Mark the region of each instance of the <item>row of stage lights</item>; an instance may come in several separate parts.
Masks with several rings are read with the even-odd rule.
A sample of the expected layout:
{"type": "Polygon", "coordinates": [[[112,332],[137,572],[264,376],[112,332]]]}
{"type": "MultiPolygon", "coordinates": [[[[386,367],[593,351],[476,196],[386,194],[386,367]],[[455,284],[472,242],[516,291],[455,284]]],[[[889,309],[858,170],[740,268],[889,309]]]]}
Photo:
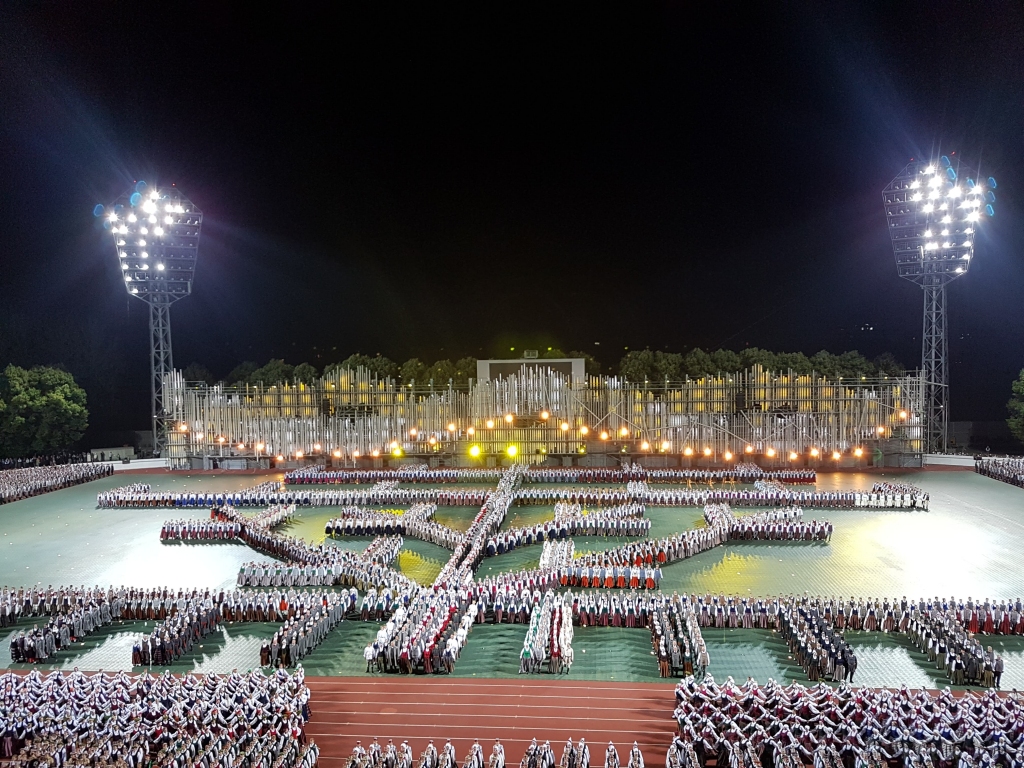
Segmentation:
{"type": "MultiPolygon", "coordinates": [[[[241,451],[247,450],[245,442],[231,443],[223,436],[218,436],[215,441],[221,446],[229,444],[241,451]]],[[[392,441],[388,447],[391,455],[397,458],[405,454],[398,441],[392,441]]],[[[479,444],[469,446],[468,454],[473,458],[478,458],[485,453],[479,444]]],[[[811,459],[818,459],[822,457],[822,451],[816,447],[810,447],[806,452],[811,459]]],[[[268,451],[264,442],[257,442],[251,445],[257,455],[268,451]]],[[[510,443],[504,451],[511,459],[518,455],[518,447],[510,443]]],[[[770,445],[762,454],[768,458],[777,458],[778,450],[770,445]]],[[[733,460],[737,457],[732,451],[726,450],[720,455],[727,463],[733,460]]],[[[685,446],[681,453],[688,458],[697,455],[693,447],[685,446]]],[[[660,453],[668,453],[671,449],[671,442],[666,440],[660,444],[660,453]]],[[[649,441],[643,440],[639,448],[646,453],[654,449],[649,441]]],[[[706,447],[700,452],[704,458],[712,458],[715,454],[712,448],[706,447]]],[[[864,453],[863,447],[856,447],[849,453],[856,458],[862,457],[864,453]]],[[[796,461],[802,455],[795,451],[790,451],[787,458],[791,461],[796,461]]],[[[839,451],[831,451],[831,459],[838,462],[844,454],[839,451]]],[[[753,455],[756,451],[752,445],[746,445],[742,454],[753,455]]],[[[318,455],[324,452],[320,443],[313,445],[313,454],[318,455]]],[[[334,458],[342,458],[344,454],[340,449],[334,449],[331,453],[334,458]]],[[[376,459],[382,455],[380,449],[374,449],[368,455],[376,459]]],[[[883,438],[887,429],[883,426],[878,426],[875,432],[883,438]]],[[[629,431],[625,426],[619,429],[620,437],[628,437],[629,431]]],[[[306,455],[302,450],[295,450],[294,457],[299,460],[306,455]]],[[[193,437],[198,441],[203,441],[205,437],[204,433],[198,431],[193,437]]],[[[570,428],[568,422],[561,422],[560,431],[567,432],[570,428]]],[[[186,434],[189,430],[187,424],[181,423],[178,431],[186,434]]],[[[415,439],[419,433],[415,427],[409,430],[409,436],[415,439]]],[[[437,445],[438,441],[434,436],[430,436],[427,441],[432,446],[437,445]]],[[[603,430],[599,436],[601,440],[609,439],[609,433],[603,430]]],[[[585,436],[590,432],[585,425],[580,427],[580,433],[585,436]]],[[[457,430],[455,424],[448,424],[448,431],[454,434],[457,430]]],[[[362,458],[361,452],[356,450],[351,453],[352,458],[362,458]]],[[[906,420],[908,413],[902,410],[899,415],[902,420],[906,420]]],[[[474,427],[468,427],[467,434],[471,436],[475,433],[474,427]]],[[[282,462],[286,457],[280,453],[275,459],[282,462]]],[[[504,418],[510,423],[514,418],[509,414],[504,418]]],[[[488,428],[492,428],[493,420],[487,420],[488,428]]],[[[546,420],[549,416],[544,412],[541,417],[546,420]]]]}

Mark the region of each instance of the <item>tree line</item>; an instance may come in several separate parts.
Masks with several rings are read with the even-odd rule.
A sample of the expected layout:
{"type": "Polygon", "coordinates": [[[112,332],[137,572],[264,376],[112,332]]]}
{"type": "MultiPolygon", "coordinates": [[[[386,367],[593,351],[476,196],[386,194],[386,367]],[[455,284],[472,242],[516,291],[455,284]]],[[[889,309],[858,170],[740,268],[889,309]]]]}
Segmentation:
{"type": "MultiPolygon", "coordinates": [[[[759,364],[768,371],[793,371],[802,375],[813,371],[831,378],[852,378],[898,375],[905,369],[889,352],[871,360],[855,351],[834,354],[824,351],[808,356],[801,352],[779,353],[757,348],[747,348],[738,352],[721,349],[709,352],[696,348],[684,354],[650,350],[628,351],[611,371],[634,383],[675,381],[719,374],[733,374],[759,364]]],[[[407,383],[446,386],[450,380],[454,386],[463,387],[476,377],[476,358],[444,359],[429,363],[415,357],[400,364],[382,355],[354,354],[344,360],[327,365],[321,373],[326,374],[340,368],[363,367],[376,375],[407,383]]],[[[310,363],[288,364],[282,359],[273,359],[261,367],[253,362],[243,362],[230,371],[223,379],[217,380],[204,365],[193,363],[183,370],[184,380],[214,384],[270,386],[296,382],[310,384],[322,374],[310,363]]],[[[602,371],[601,363],[588,353],[552,348],[540,354],[540,359],[584,358],[587,375],[599,375],[602,371]]]]}
{"type": "Polygon", "coordinates": [[[47,366],[37,366],[27,369],[9,364],[0,375],[0,458],[22,458],[60,453],[80,440],[88,425],[87,396],[70,373],[60,368],[47,366]]]}

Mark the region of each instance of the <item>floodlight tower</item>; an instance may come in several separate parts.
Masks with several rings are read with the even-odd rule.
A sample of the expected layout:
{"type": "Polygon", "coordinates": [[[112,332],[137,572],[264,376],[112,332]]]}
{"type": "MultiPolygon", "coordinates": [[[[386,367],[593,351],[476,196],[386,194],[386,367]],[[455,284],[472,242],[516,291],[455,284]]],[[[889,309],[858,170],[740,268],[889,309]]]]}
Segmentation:
{"type": "Polygon", "coordinates": [[[172,304],[190,294],[195,272],[202,219],[202,212],[175,187],[156,189],[141,181],[107,208],[97,206],[93,214],[105,217],[103,226],[111,232],[126,289],[129,294],[146,302],[150,307],[151,387],[152,422],[155,452],[162,455],[167,443],[166,409],[163,399],[163,377],[173,370],[170,317],[169,310],[172,304]]]}
{"type": "Polygon", "coordinates": [[[985,184],[969,177],[961,183],[959,173],[947,155],[936,161],[913,161],[883,190],[883,199],[898,275],[921,286],[924,291],[922,350],[922,368],[924,383],[925,449],[930,452],[945,452],[947,445],[948,405],[948,375],[946,285],[966,274],[973,259],[977,228],[983,217],[994,215],[996,181],[990,176],[985,184]]]}

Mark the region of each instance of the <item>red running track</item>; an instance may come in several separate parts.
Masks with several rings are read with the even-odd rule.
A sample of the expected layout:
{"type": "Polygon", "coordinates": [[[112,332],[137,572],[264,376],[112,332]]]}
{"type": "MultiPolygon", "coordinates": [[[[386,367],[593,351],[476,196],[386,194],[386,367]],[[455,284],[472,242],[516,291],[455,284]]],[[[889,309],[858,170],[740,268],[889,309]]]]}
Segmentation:
{"type": "Polygon", "coordinates": [[[431,738],[439,749],[447,738],[453,741],[460,766],[474,739],[480,739],[486,760],[496,737],[504,744],[508,764],[517,765],[531,739],[550,740],[557,760],[567,739],[585,738],[590,745],[592,762],[601,765],[608,741],[614,741],[624,762],[633,741],[639,742],[647,764],[661,764],[674,734],[674,684],[615,683],[529,677],[511,680],[397,676],[385,678],[306,677],[311,693],[312,716],[305,733],[320,746],[320,758],[329,768],[348,758],[357,739],[365,746],[375,737],[385,746],[389,738],[398,744],[407,739],[417,761],[431,738]]]}

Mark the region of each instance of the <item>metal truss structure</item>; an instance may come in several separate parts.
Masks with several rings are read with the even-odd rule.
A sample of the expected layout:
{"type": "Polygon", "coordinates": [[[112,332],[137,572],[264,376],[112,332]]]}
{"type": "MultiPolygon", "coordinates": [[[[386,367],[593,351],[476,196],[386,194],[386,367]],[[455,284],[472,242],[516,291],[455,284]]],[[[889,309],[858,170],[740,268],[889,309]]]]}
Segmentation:
{"type": "Polygon", "coordinates": [[[163,456],[166,449],[169,416],[163,389],[164,381],[174,372],[169,307],[192,292],[202,220],[202,212],[175,187],[158,190],[149,188],[145,182],[138,182],[131,192],[126,193],[107,209],[97,208],[96,214],[105,216],[104,226],[111,232],[127,292],[150,306],[151,408],[155,453],[163,456]]]}
{"type": "Polygon", "coordinates": [[[311,385],[229,387],[187,383],[177,371],[164,379],[165,403],[175,424],[169,435],[169,455],[176,466],[188,466],[193,458],[205,456],[307,458],[314,456],[343,461],[413,457],[464,460],[515,454],[523,461],[542,461],[551,456],[644,455],[728,461],[752,454],[776,464],[808,459],[825,461],[881,445],[893,453],[920,454],[922,447],[923,378],[917,373],[896,377],[848,380],[791,372],[770,372],[756,366],[747,371],[661,385],[635,384],[613,377],[593,377],[577,382],[557,373],[533,371],[458,388],[423,388],[379,378],[363,368],[335,370],[311,385]]]}
{"type": "Polygon", "coordinates": [[[958,170],[946,155],[935,162],[913,161],[883,190],[883,202],[899,276],[920,285],[924,291],[922,350],[922,374],[925,388],[924,397],[925,447],[928,452],[945,452],[947,445],[949,410],[949,390],[947,338],[946,285],[968,272],[974,252],[976,231],[983,214],[992,216],[996,182],[990,177],[986,185],[969,178],[961,184],[958,170]]]}

